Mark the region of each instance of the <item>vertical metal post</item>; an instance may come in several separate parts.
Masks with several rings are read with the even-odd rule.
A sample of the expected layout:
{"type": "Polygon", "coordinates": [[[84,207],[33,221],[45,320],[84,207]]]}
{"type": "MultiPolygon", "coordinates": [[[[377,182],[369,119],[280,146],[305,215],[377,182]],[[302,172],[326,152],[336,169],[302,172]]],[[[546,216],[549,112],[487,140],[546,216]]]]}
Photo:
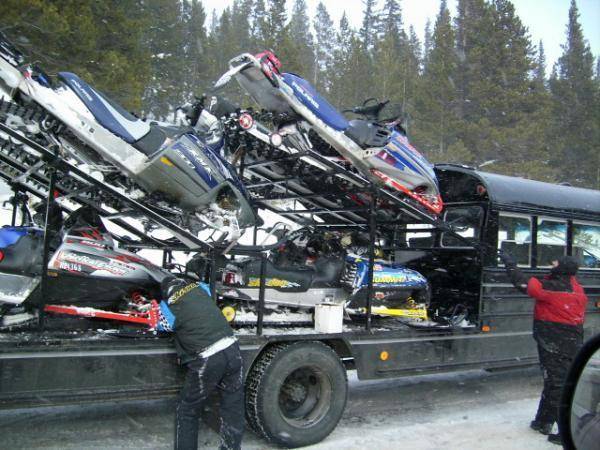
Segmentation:
{"type": "Polygon", "coordinates": [[[256,225],[253,228],[253,246],[256,246],[257,244],[257,233],[258,229],[256,225]]]}
{"type": "Polygon", "coordinates": [[[50,244],[52,237],[56,235],[55,230],[50,229],[54,223],[50,220],[50,216],[54,201],[54,193],[56,181],[56,171],[54,167],[50,167],[49,170],[50,174],[46,210],[44,232],[43,245],[42,266],[40,292],[40,298],[38,306],[39,310],[38,321],[38,326],[40,330],[43,330],[45,325],[45,313],[44,309],[46,301],[46,296],[48,289],[48,268],[50,244]]]}
{"type": "Polygon", "coordinates": [[[265,254],[261,252],[260,277],[259,291],[258,312],[257,331],[257,335],[262,335],[263,329],[264,307],[265,303],[266,271],[266,262],[267,262],[265,254]]]}
{"type": "Polygon", "coordinates": [[[376,207],[377,197],[374,191],[371,196],[371,199],[369,215],[369,231],[370,235],[369,250],[368,281],[366,304],[367,314],[366,327],[367,331],[371,332],[372,315],[371,306],[372,308],[373,288],[374,263],[375,255],[376,231],[376,207]]]}
{"type": "Polygon", "coordinates": [[[19,191],[16,187],[12,189],[14,193],[13,198],[13,206],[11,224],[14,227],[16,224],[16,218],[19,201],[19,191]]]}
{"type": "Polygon", "coordinates": [[[209,254],[210,260],[210,277],[209,282],[211,294],[213,300],[216,304],[217,300],[216,283],[217,273],[217,263],[216,265],[217,250],[211,249],[209,254]]]}

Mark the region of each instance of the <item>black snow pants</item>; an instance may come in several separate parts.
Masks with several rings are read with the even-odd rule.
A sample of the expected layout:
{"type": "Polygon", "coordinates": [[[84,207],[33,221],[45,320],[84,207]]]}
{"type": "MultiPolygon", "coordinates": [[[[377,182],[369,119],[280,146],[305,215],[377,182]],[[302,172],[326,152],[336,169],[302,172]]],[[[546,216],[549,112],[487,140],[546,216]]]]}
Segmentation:
{"type": "Polygon", "coordinates": [[[557,421],[559,405],[563,386],[570,366],[575,355],[582,344],[583,333],[581,327],[535,320],[534,325],[534,337],[537,341],[540,364],[543,372],[543,388],[535,420],[544,424],[552,424],[557,421]]]}
{"type": "Polygon", "coordinates": [[[238,342],[205,359],[201,357],[186,364],[187,372],[177,405],[176,411],[175,450],[198,449],[198,434],[200,414],[208,398],[217,389],[220,399],[220,432],[221,440],[220,449],[240,449],[244,427],[244,410],[243,365],[238,342]]]}

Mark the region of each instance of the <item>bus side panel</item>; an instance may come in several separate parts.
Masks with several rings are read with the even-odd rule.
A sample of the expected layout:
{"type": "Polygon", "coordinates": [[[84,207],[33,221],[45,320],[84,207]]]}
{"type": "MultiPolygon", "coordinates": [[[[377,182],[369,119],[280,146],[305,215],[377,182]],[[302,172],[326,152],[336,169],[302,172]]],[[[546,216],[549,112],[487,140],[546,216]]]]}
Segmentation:
{"type": "Polygon", "coordinates": [[[427,337],[423,334],[417,337],[401,339],[369,339],[350,341],[359,379],[371,379],[402,376],[403,375],[474,368],[502,367],[535,363],[537,356],[535,346],[530,331],[507,333],[489,333],[479,332],[431,337],[427,337]]]}
{"type": "MultiPolygon", "coordinates": [[[[492,332],[515,332],[528,330],[532,329],[534,300],[525,294],[514,288],[504,269],[484,269],[481,299],[481,312],[480,317],[482,326],[489,326],[492,332]]],[[[587,307],[585,323],[586,337],[600,332],[600,309],[595,305],[600,299],[600,272],[592,271],[580,271],[577,278],[584,288],[589,299],[587,307]]],[[[523,274],[540,277],[547,273],[547,269],[523,269],[523,274]]]]}

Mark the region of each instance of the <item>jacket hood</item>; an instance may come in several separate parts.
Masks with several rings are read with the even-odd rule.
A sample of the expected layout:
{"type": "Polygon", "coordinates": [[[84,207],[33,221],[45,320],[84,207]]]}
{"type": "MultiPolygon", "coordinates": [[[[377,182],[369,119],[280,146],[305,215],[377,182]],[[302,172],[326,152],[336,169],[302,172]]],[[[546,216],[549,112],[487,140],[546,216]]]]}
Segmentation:
{"type": "Polygon", "coordinates": [[[558,259],[558,265],[550,270],[553,275],[562,275],[573,276],[577,274],[579,268],[579,264],[575,258],[568,256],[563,256],[558,259]]]}

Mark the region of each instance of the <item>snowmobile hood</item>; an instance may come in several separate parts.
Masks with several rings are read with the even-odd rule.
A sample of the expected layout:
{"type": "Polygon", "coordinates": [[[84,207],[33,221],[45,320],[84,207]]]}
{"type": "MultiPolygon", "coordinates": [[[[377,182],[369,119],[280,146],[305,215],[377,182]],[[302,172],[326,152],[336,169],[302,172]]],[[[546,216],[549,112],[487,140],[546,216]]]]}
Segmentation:
{"type": "MultiPolygon", "coordinates": [[[[374,262],[373,275],[373,283],[375,287],[412,287],[419,288],[427,286],[428,282],[424,276],[418,272],[399,265],[393,265],[387,262],[377,260],[374,262]]],[[[364,258],[348,255],[345,262],[356,265],[356,272],[357,286],[367,286],[368,282],[368,272],[369,260],[364,258]]]]}

